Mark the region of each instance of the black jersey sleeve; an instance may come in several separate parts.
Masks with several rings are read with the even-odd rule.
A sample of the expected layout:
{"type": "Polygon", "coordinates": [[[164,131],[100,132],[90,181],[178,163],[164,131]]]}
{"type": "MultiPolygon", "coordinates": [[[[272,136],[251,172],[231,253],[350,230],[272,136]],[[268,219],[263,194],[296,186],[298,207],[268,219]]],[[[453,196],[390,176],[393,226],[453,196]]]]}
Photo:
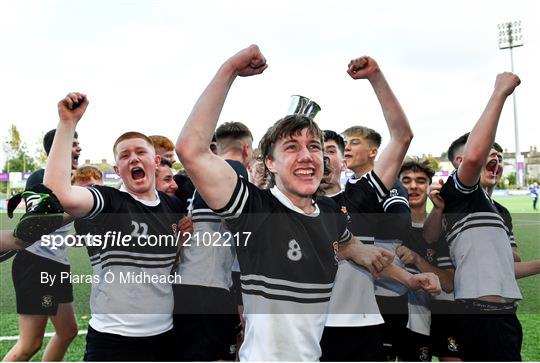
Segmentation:
{"type": "Polygon", "coordinates": [[[513,223],[511,215],[508,209],[499,203],[495,201],[494,200],[494,204],[497,210],[503,219],[505,225],[508,231],[507,231],[510,241],[511,247],[517,247],[517,245],[513,231],[513,223]]]}
{"type": "Polygon", "coordinates": [[[220,217],[224,219],[227,225],[231,230],[240,232],[249,231],[256,231],[264,220],[266,215],[271,212],[272,205],[266,195],[265,191],[260,190],[242,177],[238,176],[236,186],[227,205],[220,209],[214,209],[214,212],[220,217]]]}
{"type": "Polygon", "coordinates": [[[455,201],[460,201],[467,197],[472,193],[476,191],[479,187],[479,181],[473,186],[466,186],[460,181],[456,169],[448,178],[446,182],[443,186],[440,193],[446,204],[451,203],[455,201]]]}
{"type": "Polygon", "coordinates": [[[444,239],[442,236],[435,244],[434,248],[436,252],[436,267],[443,269],[455,269],[455,266],[454,266],[450,256],[448,243],[444,239]]]}
{"type": "Polygon", "coordinates": [[[114,188],[106,186],[94,185],[87,188],[91,193],[93,197],[93,204],[92,208],[88,214],[84,219],[94,219],[98,215],[102,213],[111,213],[115,211],[119,206],[122,200],[119,196],[120,191],[114,188]]]}
{"type": "Polygon", "coordinates": [[[373,170],[360,177],[355,179],[351,178],[348,182],[345,191],[345,198],[347,199],[347,203],[354,206],[355,211],[361,211],[369,213],[374,213],[380,210],[380,204],[388,194],[388,190],[373,170]]]}
{"type": "Polygon", "coordinates": [[[399,239],[403,241],[410,238],[411,228],[411,217],[407,191],[400,181],[397,181],[396,183],[383,200],[382,205],[385,214],[380,217],[379,224],[380,226],[376,237],[382,239],[399,239]]]}
{"type": "MultiPolygon", "coordinates": [[[[337,242],[342,243],[349,242],[353,236],[347,227],[349,217],[345,208],[338,202],[333,198],[323,196],[317,199],[317,203],[322,213],[329,213],[334,215],[335,217],[338,233],[338,237],[337,242]]],[[[337,200],[341,202],[341,199],[337,200]]]]}

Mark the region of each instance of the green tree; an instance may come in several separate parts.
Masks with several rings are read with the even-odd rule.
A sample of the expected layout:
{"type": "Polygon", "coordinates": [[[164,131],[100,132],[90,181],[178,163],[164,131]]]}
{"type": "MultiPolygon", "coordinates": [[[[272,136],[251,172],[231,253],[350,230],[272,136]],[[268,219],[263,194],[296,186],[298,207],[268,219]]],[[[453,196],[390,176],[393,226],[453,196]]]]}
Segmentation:
{"type": "Polygon", "coordinates": [[[47,159],[47,155],[43,146],[43,139],[45,135],[45,132],[42,132],[39,138],[36,143],[36,146],[34,152],[34,158],[36,163],[38,167],[43,167],[44,169],[47,159]]]}
{"type": "Polygon", "coordinates": [[[34,171],[37,167],[36,160],[29,154],[27,146],[22,140],[21,136],[16,126],[13,123],[8,131],[9,135],[5,141],[3,147],[6,156],[6,160],[3,168],[5,171],[16,172],[34,171]]]}

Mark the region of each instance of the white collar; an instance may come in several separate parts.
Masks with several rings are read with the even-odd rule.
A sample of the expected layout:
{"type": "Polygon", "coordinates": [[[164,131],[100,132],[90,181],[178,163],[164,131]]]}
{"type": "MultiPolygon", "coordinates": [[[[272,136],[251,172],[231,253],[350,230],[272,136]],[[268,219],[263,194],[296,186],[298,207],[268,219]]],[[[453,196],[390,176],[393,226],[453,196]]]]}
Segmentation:
{"type": "Polygon", "coordinates": [[[144,200],[140,199],[135,195],[126,190],[124,182],[119,190],[123,192],[127,193],[137,201],[147,206],[153,207],[158,205],[160,204],[160,200],[158,192],[154,188],[156,199],[152,201],[144,200]]]}
{"type": "Polygon", "coordinates": [[[307,213],[305,212],[301,209],[293,204],[290,199],[277,188],[277,186],[273,186],[270,190],[273,195],[285,206],[290,209],[298,213],[311,217],[315,217],[319,216],[320,212],[318,205],[314,202],[312,201],[315,207],[315,211],[312,213],[307,213]]]}
{"type": "Polygon", "coordinates": [[[333,194],[327,195],[329,194],[325,194],[325,196],[331,198],[336,196],[344,192],[342,191],[344,190],[340,190],[339,192],[333,194]]]}
{"type": "Polygon", "coordinates": [[[423,228],[424,224],[423,222],[412,222],[412,227],[417,228],[423,228]]]}

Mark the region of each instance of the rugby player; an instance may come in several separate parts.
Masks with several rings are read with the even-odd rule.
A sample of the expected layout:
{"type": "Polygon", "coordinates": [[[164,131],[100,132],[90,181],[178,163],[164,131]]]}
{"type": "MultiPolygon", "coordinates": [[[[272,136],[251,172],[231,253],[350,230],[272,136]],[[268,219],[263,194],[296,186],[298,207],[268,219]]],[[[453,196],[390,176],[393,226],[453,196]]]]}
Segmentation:
{"type": "Polygon", "coordinates": [[[468,136],[458,138],[450,145],[448,156],[456,168],[440,191],[440,196],[444,201],[444,224],[441,223],[441,209],[434,209],[424,224],[424,236],[427,242],[435,242],[443,228],[455,269],[454,294],[465,316],[461,319],[461,331],[463,338],[463,360],[494,360],[519,361],[522,337],[521,325],[515,314],[517,301],[523,297],[515,280],[514,262],[510,241],[510,232],[506,227],[503,219],[489,197],[479,184],[482,171],[488,163],[490,151],[493,145],[501,112],[506,99],[521,82],[515,74],[506,72],[498,74],[492,94],[481,116],[468,136]]]}
{"type": "MultiPolygon", "coordinates": [[[[241,177],[222,159],[210,152],[208,145],[229,90],[236,77],[261,74],[268,66],[257,46],[253,45],[239,52],[227,60],[220,68],[195,105],[177,141],[177,154],[190,175],[197,189],[210,208],[226,219],[229,229],[244,237],[235,245],[240,265],[246,327],[244,340],[239,355],[242,361],[269,360],[315,361],[320,355],[319,341],[322,333],[336,269],[335,258],[351,258],[361,265],[368,267],[375,275],[383,271],[393,257],[391,252],[357,242],[346,229],[344,216],[334,213],[338,207],[328,198],[315,199],[323,173],[322,132],[312,120],[303,116],[292,115],[279,120],[266,133],[260,143],[261,154],[275,186],[269,190],[261,190],[241,177]]],[[[417,284],[425,283],[435,285],[433,281],[418,280],[417,284]]]]}
{"type": "Polygon", "coordinates": [[[168,278],[176,255],[176,246],[173,242],[181,210],[177,202],[155,188],[155,175],[160,159],[156,154],[151,140],[139,132],[126,132],[118,138],[113,147],[115,162],[114,169],[124,182],[121,190],[99,185],[88,187],[71,186],[69,182],[69,159],[71,142],[70,138],[89,104],[87,97],[80,93],[70,93],[58,103],[60,120],[45,172],[44,183],[55,193],[67,213],[77,218],[76,230],[90,233],[95,236],[101,236],[102,243],[88,247],[94,275],[90,303],[92,315],[89,323],[84,360],[88,361],[109,360],[163,360],[173,360],[174,342],[172,314],[173,304],[172,286],[168,278]],[[136,276],[144,276],[148,283],[136,284],[121,282],[120,276],[136,276]],[[108,235],[129,237],[123,239],[123,244],[114,238],[108,243],[103,243],[108,235]],[[153,238],[158,239],[161,243],[150,243],[153,238]],[[113,279],[104,276],[113,274],[113,279]]]}

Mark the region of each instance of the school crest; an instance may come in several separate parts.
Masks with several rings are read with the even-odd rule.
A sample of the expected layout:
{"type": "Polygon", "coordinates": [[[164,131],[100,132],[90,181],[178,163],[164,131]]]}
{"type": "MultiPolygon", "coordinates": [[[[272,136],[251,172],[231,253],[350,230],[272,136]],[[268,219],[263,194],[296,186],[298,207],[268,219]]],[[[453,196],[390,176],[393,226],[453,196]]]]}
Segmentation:
{"type": "Polygon", "coordinates": [[[52,307],[53,298],[52,295],[43,295],[41,304],[43,308],[48,308],[52,307]]]}
{"type": "Polygon", "coordinates": [[[458,345],[454,337],[449,337],[448,340],[448,350],[453,352],[457,352],[458,350],[458,345]]]}

